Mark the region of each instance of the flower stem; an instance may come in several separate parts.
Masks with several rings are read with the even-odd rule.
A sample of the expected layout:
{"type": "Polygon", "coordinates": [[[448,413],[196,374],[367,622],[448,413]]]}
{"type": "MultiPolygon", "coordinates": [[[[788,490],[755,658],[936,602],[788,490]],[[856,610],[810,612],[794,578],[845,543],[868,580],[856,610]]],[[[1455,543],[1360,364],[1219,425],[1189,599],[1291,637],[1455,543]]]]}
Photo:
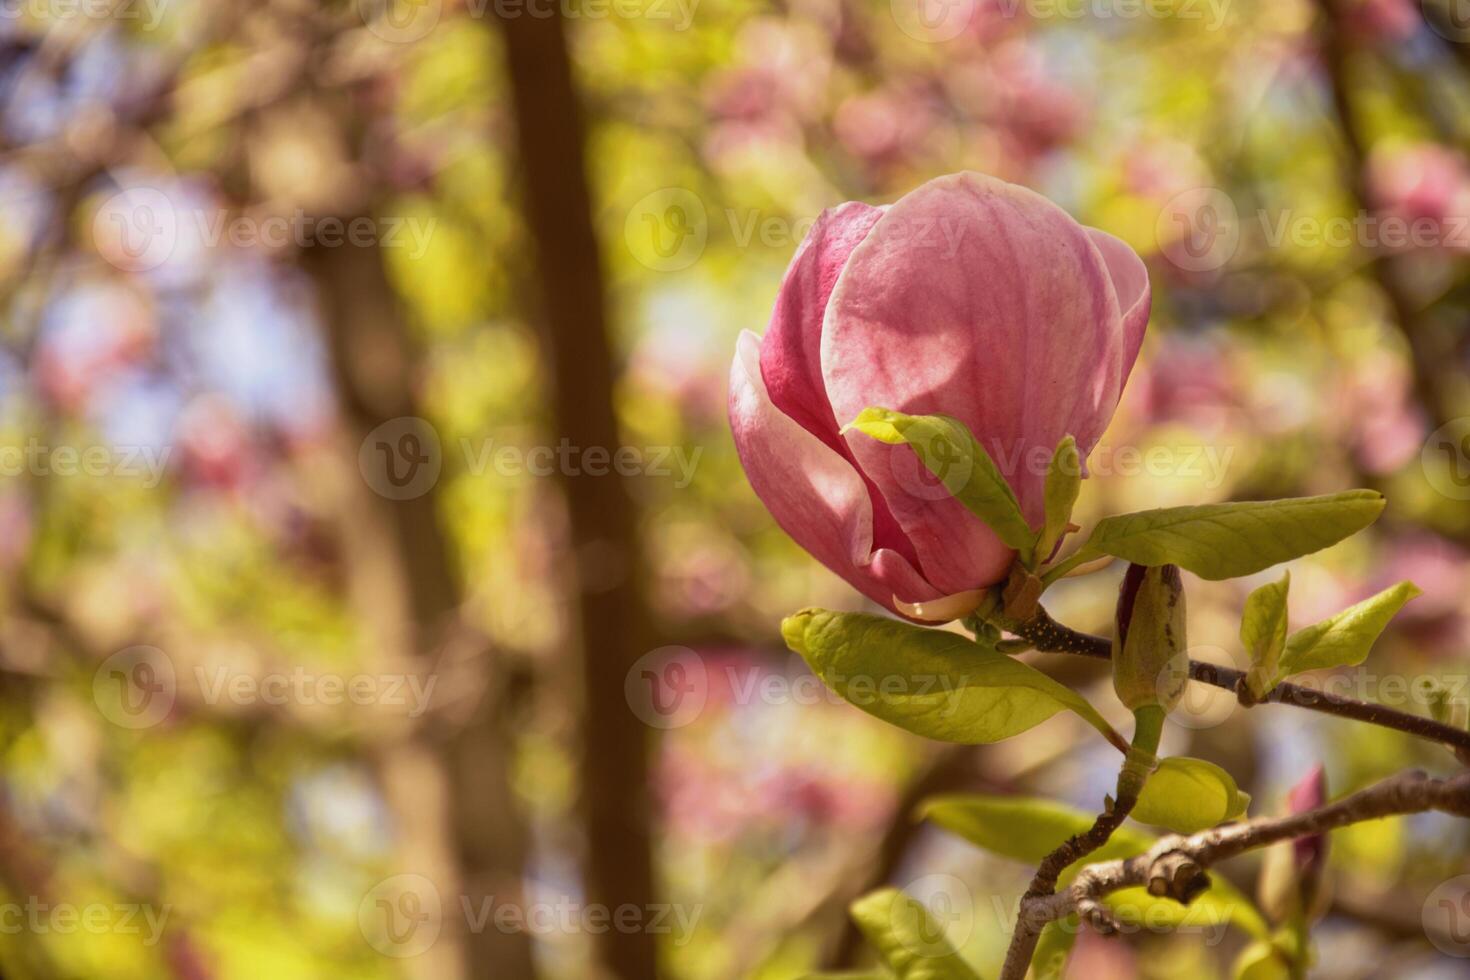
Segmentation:
{"type": "MultiPolygon", "coordinates": [[[[1280,683],[1268,694],[1266,702],[1284,704],[1385,727],[1453,747],[1470,754],[1470,732],[1424,717],[1381,705],[1289,683],[1280,683]]],[[[1074,654],[1100,659],[1111,659],[1111,640],[1075,630],[1057,622],[1040,607],[1028,622],[1000,622],[1005,629],[1032,642],[1036,651],[1074,654]]],[[[1190,679],[1240,694],[1244,687],[1245,673],[1236,669],[1191,660],[1189,667],[1190,679]]],[[[1248,707],[1252,704],[1247,696],[1241,703],[1248,707]]]]}
{"type": "Polygon", "coordinates": [[[1157,766],[1157,753],[1166,712],[1159,705],[1148,705],[1135,710],[1135,732],[1119,774],[1115,800],[1108,800],[1104,810],[1088,830],[1070,838],[1042,860],[1021,903],[1022,914],[1018,917],[1001,976],[1002,980],[1025,977],[1044,923],[1030,922],[1024,914],[1028,901],[1053,894],[1063,872],[1071,865],[1102,847],[1122,824],[1135,806],[1149,776],[1157,766]]]}

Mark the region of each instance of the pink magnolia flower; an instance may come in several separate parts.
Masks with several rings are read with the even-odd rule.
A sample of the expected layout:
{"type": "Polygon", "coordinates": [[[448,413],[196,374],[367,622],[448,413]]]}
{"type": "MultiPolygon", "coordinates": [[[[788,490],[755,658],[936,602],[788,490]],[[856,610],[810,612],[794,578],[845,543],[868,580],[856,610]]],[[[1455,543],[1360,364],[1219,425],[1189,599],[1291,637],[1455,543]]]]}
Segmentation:
{"type": "Polygon", "coordinates": [[[1083,226],[1036,192],[979,174],[963,173],[932,180],[886,208],[848,202],[821,215],[787,270],[765,338],[743,333],[731,373],[729,412],[736,445],[751,484],[781,527],[814,556],[868,597],[892,609],[994,584],[1006,575],[1014,555],[994,533],[931,480],[919,480],[913,451],[839,429],[869,406],[956,417],[970,428],[1005,474],[1033,526],[1041,525],[1045,464],[1060,438],[1072,434],[1085,458],[1109,422],[1141,344],[1151,302],[1147,273],[1140,258],[1117,238],[1083,226]]]}

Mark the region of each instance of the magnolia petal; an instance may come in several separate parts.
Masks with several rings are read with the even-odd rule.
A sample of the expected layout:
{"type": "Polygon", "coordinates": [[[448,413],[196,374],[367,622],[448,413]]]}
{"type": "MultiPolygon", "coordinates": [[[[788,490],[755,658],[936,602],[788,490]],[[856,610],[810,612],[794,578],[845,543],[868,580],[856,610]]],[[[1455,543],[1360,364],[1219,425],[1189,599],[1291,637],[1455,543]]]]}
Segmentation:
{"type": "Polygon", "coordinates": [[[1089,227],[1088,232],[1107,266],[1122,315],[1124,344],[1122,381],[1125,383],[1136,361],[1143,340],[1151,309],[1151,289],[1146,265],[1133,249],[1115,236],[1089,227]]]}
{"type": "MultiPolygon", "coordinates": [[[[915,414],[946,414],[960,419],[980,438],[1015,490],[1029,522],[1038,527],[1042,519],[1044,474],[1051,452],[1065,434],[1074,434],[1085,457],[1111,418],[1121,387],[1124,344],[1120,311],[1107,266],[1086,230],[1058,207],[1032,191],[978,174],[964,173],[934,180],[894,203],[852,253],[831,295],[820,345],[823,373],[835,417],[848,420],[872,404],[915,414]]],[[[928,481],[916,478],[912,451],[850,433],[846,438],[860,468],[876,484],[919,556],[924,578],[949,594],[992,584],[1006,574],[1012,555],[985,525],[928,481]]]]}
{"type": "Polygon", "coordinates": [[[770,399],[760,371],[760,338],[748,331],[740,337],[730,379],[729,410],[732,433],[749,482],[781,528],[814,557],[873,600],[892,609],[895,592],[917,602],[938,597],[939,592],[918,573],[907,559],[890,549],[873,550],[871,503],[866,485],[852,464],[778,409],[770,399]]]}
{"type": "Polygon", "coordinates": [[[975,611],[980,606],[987,594],[987,590],[976,589],[917,603],[904,602],[897,596],[892,597],[897,610],[912,619],[927,622],[947,622],[962,618],[975,611]]]}
{"type": "MultiPolygon", "coordinates": [[[[773,405],[856,466],[846,442],[841,439],[821,374],[820,348],[823,317],[832,289],[852,250],[863,240],[887,208],[849,202],[823,212],[798,249],[784,277],[760,351],[760,371],[773,405]]],[[[867,480],[873,513],[873,538],[876,546],[892,548],[916,564],[916,553],[876,487],[867,480]]]]}
{"type": "Polygon", "coordinates": [[[820,349],[823,318],[833,286],[854,248],[865,238],[886,209],[853,201],[823,212],[797,250],[783,280],[761,348],[760,369],[771,401],[784,413],[843,455],[846,449],[838,436],[838,422],[829,403],[821,370],[820,349]]]}

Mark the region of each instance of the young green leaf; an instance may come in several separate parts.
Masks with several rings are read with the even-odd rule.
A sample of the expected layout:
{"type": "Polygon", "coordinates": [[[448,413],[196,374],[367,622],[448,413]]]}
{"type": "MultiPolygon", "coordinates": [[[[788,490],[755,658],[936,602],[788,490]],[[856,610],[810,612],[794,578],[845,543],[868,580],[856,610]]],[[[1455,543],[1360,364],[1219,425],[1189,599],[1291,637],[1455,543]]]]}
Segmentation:
{"type": "Polygon", "coordinates": [[[1329,618],[1295,633],[1288,638],[1280,663],[1281,677],[1309,670],[1358,665],[1365,660],[1373,644],[1391,620],[1409,600],[1421,594],[1421,590],[1410,581],[1403,581],[1329,618]]]}
{"type": "Polygon", "coordinates": [[[984,448],[960,421],[944,416],[912,416],[878,407],[869,407],[841,431],[852,429],[889,444],[908,444],[926,467],[940,480],[945,489],[992,529],[1005,544],[1028,558],[1033,553],[1036,535],[1024,518],[1013,490],[984,448]]]}
{"type": "Polygon", "coordinates": [[[1034,980],[1062,980],[1068,959],[1081,930],[1079,918],[1075,914],[1050,922],[1043,928],[1031,960],[1031,975],[1034,980]]]}
{"type": "Polygon", "coordinates": [[[1425,695],[1430,717],[1437,722],[1460,728],[1466,727],[1467,706],[1465,702],[1455,698],[1450,688],[1438,681],[1431,681],[1425,695]]]}
{"type": "MultiPolygon", "coordinates": [[[[953,794],[930,798],[921,804],[918,815],[988,851],[1032,865],[1036,864],[1072,836],[1086,831],[1097,818],[1066,805],[1042,798],[1000,796],[981,794],[953,794]]],[[[1134,828],[1122,827],[1100,849],[1086,856],[1089,862],[1132,856],[1144,852],[1152,841],[1151,836],[1134,828]]]]}
{"type": "Polygon", "coordinates": [[[1233,967],[1234,980],[1291,980],[1292,972],[1288,961],[1269,939],[1263,939],[1250,944],[1237,958],[1233,967]]]}
{"type": "Polygon", "coordinates": [[[1240,628],[1240,638],[1252,663],[1247,675],[1247,683],[1253,696],[1258,700],[1263,700],[1276,683],[1280,658],[1284,650],[1288,631],[1287,598],[1291,574],[1287,571],[1279,582],[1265,584],[1252,592],[1246,601],[1240,628]]]}
{"type": "Polygon", "coordinates": [[[1036,552],[1039,562],[1047,559],[1063,536],[1079,494],[1081,483],[1081,461],[1074,437],[1068,434],[1058,445],[1052,459],[1045,479],[1044,492],[1045,522],[1037,543],[1036,552]]]}
{"type": "Polygon", "coordinates": [[[1176,564],[1206,579],[1219,580],[1253,574],[1269,567],[1325,548],[1367,527],[1380,515],[1385,503],[1381,494],[1366,489],[1324,496],[1166,508],[1110,517],[1100,521],[1086,544],[1069,562],[1076,564],[1106,554],[1144,565],[1176,564]]]}
{"type": "Polygon", "coordinates": [[[1133,818],[1143,823],[1165,827],[1177,833],[1187,834],[1197,832],[1243,815],[1250,801],[1249,795],[1241,791],[1229,773],[1213,763],[1188,757],[1172,757],[1162,760],[1158,768],[1149,778],[1131,814],[1133,818]]]}
{"type": "Polygon", "coordinates": [[[1124,924],[1153,931],[1189,929],[1194,931],[1213,930],[1226,923],[1234,924],[1253,938],[1266,938],[1271,930],[1255,904],[1226,880],[1215,876],[1210,887],[1187,905],[1183,905],[1171,898],[1150,895],[1145,887],[1122,889],[1109,894],[1103,901],[1115,918],[1124,924]]]}
{"type": "Polygon", "coordinates": [[[885,888],[855,901],[850,908],[851,915],[864,935],[877,951],[881,960],[895,975],[898,980],[979,980],[978,976],[960,956],[945,935],[943,926],[932,918],[923,904],[897,889],[885,888]]]}
{"type": "Polygon", "coordinates": [[[1083,697],[1035,668],[962,636],[873,615],[809,609],[783,620],[781,631],[787,643],[832,690],[857,707],[891,724],[935,740],[972,744],[997,742],[1034,727],[1062,710],[1073,711],[1118,745],[1121,737],[1083,697]]]}

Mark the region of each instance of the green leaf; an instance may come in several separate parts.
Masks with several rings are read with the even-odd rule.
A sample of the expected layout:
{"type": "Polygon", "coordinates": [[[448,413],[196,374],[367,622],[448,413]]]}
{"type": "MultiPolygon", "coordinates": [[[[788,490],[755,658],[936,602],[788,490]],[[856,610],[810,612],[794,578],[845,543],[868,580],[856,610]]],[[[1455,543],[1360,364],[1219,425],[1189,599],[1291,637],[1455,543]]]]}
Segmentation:
{"type": "Polygon", "coordinates": [[[1441,682],[1432,679],[1424,694],[1431,718],[1439,723],[1461,728],[1466,727],[1468,712],[1466,702],[1455,698],[1451,689],[1441,682]]]}
{"type": "Polygon", "coordinates": [[[1292,972],[1286,959],[1269,940],[1260,940],[1247,947],[1236,959],[1233,969],[1234,980],[1290,980],[1292,972]]]}
{"type": "Polygon", "coordinates": [[[1126,924],[1155,931],[1214,930],[1224,924],[1234,924],[1255,939],[1269,936],[1269,926],[1256,907],[1245,895],[1218,874],[1211,877],[1211,886],[1186,906],[1170,898],[1153,896],[1143,887],[1121,889],[1106,896],[1103,901],[1115,918],[1126,924]]]}
{"type": "Polygon", "coordinates": [[[1036,551],[1038,560],[1043,561],[1047,559],[1065,532],[1080,491],[1081,481],[1081,462],[1074,437],[1067,434],[1059,444],[1049,465],[1044,488],[1045,523],[1037,542],[1036,551]]]}
{"type": "Polygon", "coordinates": [[[882,962],[901,980],[979,980],[978,976],[960,956],[945,936],[943,927],[932,918],[923,904],[897,889],[887,888],[870,894],[853,903],[850,909],[853,919],[877,951],[882,962]]]}
{"type": "Polygon", "coordinates": [[[1381,494],[1368,490],[1356,490],[1332,495],[1271,501],[1227,503],[1159,509],[1106,518],[1098,524],[1087,543],[1070,562],[1078,563],[1106,554],[1144,565],[1176,564],[1206,579],[1219,580],[1253,574],[1273,565],[1312,553],[1346,538],[1374,522],[1386,504],[1381,494]]]}
{"type": "MultiPolygon", "coordinates": [[[[1038,863],[1070,837],[1088,830],[1096,818],[1066,805],[1042,798],[1000,796],[980,794],[955,794],[932,797],[921,804],[918,815],[990,852],[1033,865],[1038,863]]],[[[1100,849],[1087,856],[1088,863],[1141,854],[1152,842],[1152,836],[1133,828],[1122,827],[1100,849]]]]}
{"type": "Polygon", "coordinates": [[[782,633],[790,649],[802,655],[815,674],[844,699],[878,718],[922,736],[942,741],[973,744],[999,741],[1028,730],[1063,710],[1073,711],[1117,744],[1120,736],[1084,698],[1037,669],[958,634],[928,629],[880,616],[809,609],[783,620],[782,633]]]}
{"type": "Polygon", "coordinates": [[[1076,942],[1081,929],[1079,918],[1074,914],[1061,919],[1050,922],[1043,929],[1032,957],[1031,966],[1031,980],[1062,980],[1068,958],[1076,942]]]}
{"type": "Polygon", "coordinates": [[[1277,682],[1280,658],[1285,647],[1288,629],[1287,597],[1290,583],[1289,570],[1279,582],[1266,584],[1252,592],[1246,600],[1240,630],[1240,638],[1251,660],[1251,667],[1247,675],[1247,682],[1256,700],[1263,700],[1277,682]]]}
{"type": "Polygon", "coordinates": [[[1408,601],[1423,593],[1411,581],[1403,581],[1329,618],[1295,633],[1288,640],[1280,662],[1280,673],[1282,677],[1308,670],[1357,665],[1365,660],[1373,644],[1392,618],[1408,601]]]}
{"type": "Polygon", "coordinates": [[[1012,488],[986,451],[961,422],[946,416],[912,416],[878,407],[868,407],[841,431],[854,429],[887,444],[908,444],[926,467],[939,479],[947,491],[990,527],[1005,544],[1028,558],[1034,549],[1036,535],[1024,518],[1012,488]]]}
{"type": "Polygon", "coordinates": [[[1177,833],[1188,834],[1209,828],[1243,815],[1250,801],[1249,795],[1242,792],[1228,772],[1213,763],[1188,757],[1173,757],[1162,760],[1158,768],[1149,778],[1131,814],[1138,822],[1165,827],[1177,833]]]}

